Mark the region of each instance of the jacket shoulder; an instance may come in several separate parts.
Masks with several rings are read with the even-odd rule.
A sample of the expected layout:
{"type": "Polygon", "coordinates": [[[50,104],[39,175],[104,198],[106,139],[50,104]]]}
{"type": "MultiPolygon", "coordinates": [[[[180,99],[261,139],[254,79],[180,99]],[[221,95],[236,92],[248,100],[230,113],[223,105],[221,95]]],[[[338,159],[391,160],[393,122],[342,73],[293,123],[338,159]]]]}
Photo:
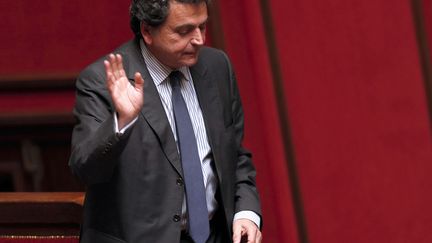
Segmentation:
{"type": "Polygon", "coordinates": [[[206,47],[202,47],[200,51],[199,61],[226,61],[227,57],[227,56],[224,51],[211,47],[210,47],[204,46],[206,47]]]}
{"type": "Polygon", "coordinates": [[[122,53],[120,54],[130,53],[136,45],[136,41],[137,40],[133,39],[126,42],[119,46],[115,49],[108,53],[98,58],[97,60],[90,64],[86,67],[80,72],[79,77],[86,77],[90,75],[92,76],[96,74],[98,76],[104,77],[105,75],[105,69],[103,61],[107,59],[107,58],[110,53],[122,53]]]}
{"type": "Polygon", "coordinates": [[[220,72],[224,72],[225,71],[229,73],[232,72],[231,62],[230,61],[227,55],[224,51],[215,48],[209,47],[203,47],[200,52],[200,55],[198,59],[198,63],[203,65],[207,67],[210,71],[220,72]]]}

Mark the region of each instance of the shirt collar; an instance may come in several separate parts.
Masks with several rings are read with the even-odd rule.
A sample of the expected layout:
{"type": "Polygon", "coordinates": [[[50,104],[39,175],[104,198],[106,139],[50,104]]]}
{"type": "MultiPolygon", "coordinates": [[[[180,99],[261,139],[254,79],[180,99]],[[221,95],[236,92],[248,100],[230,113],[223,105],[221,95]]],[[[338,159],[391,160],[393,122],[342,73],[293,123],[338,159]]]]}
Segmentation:
{"type": "MultiPolygon", "coordinates": [[[[154,82],[157,86],[161,84],[164,80],[166,80],[170,73],[174,70],[161,63],[147,48],[142,39],[140,41],[140,46],[143,57],[150,74],[154,82]]],[[[184,66],[178,69],[181,73],[182,73],[185,80],[189,82],[190,76],[190,72],[188,67],[184,66]]]]}

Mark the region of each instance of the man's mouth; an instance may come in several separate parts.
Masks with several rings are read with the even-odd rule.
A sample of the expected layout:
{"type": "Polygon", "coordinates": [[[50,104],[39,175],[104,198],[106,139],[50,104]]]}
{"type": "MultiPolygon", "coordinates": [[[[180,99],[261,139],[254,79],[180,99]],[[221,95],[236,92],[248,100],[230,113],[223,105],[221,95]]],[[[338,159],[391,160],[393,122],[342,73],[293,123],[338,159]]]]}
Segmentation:
{"type": "Polygon", "coordinates": [[[182,55],[189,56],[196,56],[197,52],[184,52],[184,54],[182,55]]]}

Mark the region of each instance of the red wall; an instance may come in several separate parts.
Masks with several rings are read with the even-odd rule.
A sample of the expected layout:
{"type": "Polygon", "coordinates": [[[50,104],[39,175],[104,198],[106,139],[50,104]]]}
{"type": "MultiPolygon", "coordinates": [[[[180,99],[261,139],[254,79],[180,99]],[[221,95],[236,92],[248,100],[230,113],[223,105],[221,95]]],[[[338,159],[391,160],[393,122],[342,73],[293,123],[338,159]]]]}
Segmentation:
{"type": "Polygon", "coordinates": [[[94,1],[79,0],[71,1],[60,1],[52,0],[36,1],[16,0],[1,4],[0,11],[1,20],[0,25],[2,31],[0,53],[0,75],[9,75],[67,73],[76,73],[96,59],[111,50],[119,44],[133,36],[128,26],[129,22],[128,13],[129,1],[108,1],[104,0],[94,1]]]}

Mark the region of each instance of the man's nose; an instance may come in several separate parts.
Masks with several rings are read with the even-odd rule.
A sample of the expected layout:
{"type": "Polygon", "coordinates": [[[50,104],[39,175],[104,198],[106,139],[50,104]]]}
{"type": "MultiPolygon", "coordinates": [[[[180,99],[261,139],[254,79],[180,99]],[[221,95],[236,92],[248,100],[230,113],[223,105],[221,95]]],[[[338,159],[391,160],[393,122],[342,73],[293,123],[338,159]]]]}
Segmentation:
{"type": "Polygon", "coordinates": [[[206,33],[199,28],[196,28],[194,32],[194,34],[191,41],[193,43],[191,44],[198,45],[203,45],[204,43],[204,37],[205,39],[204,34],[206,33]]]}

